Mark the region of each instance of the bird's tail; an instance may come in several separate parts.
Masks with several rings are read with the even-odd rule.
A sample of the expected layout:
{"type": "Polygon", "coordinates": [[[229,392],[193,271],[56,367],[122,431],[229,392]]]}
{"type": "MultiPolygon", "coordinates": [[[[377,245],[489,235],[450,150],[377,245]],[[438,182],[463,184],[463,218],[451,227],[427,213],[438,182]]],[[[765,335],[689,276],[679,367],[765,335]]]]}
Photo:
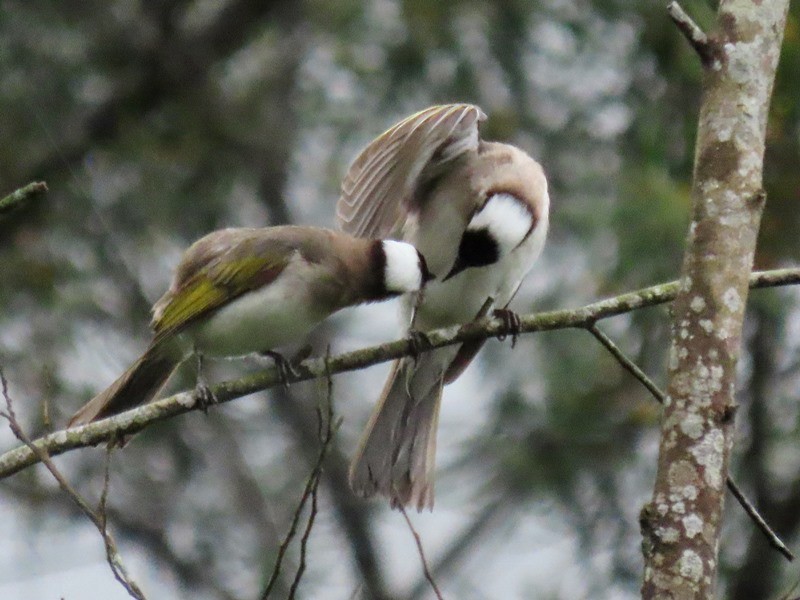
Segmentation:
{"type": "Polygon", "coordinates": [[[433,507],[434,495],[434,474],[437,425],[446,368],[453,361],[453,348],[443,348],[424,355],[417,363],[410,357],[395,362],[378,403],[370,419],[350,468],[350,485],[354,492],[363,497],[370,497],[378,493],[388,497],[393,507],[411,505],[420,510],[433,507]]]}
{"type": "Polygon", "coordinates": [[[174,340],[153,342],[141,357],[134,362],[122,375],[107,388],[93,398],[75,413],[68,423],[68,427],[86,424],[121,412],[150,400],[158,393],[183,358],[183,353],[174,340]]]}

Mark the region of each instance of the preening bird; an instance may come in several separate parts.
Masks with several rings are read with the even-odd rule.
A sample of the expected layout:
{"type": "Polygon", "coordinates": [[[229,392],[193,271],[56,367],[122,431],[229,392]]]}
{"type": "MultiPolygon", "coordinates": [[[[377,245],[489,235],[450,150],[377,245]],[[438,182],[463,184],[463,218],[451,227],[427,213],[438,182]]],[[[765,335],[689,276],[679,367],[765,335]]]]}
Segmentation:
{"type": "Polygon", "coordinates": [[[361,239],[335,231],[310,227],[281,226],[268,228],[231,228],[210,233],[196,242],[184,253],[168,290],[154,305],[151,326],[155,336],[144,354],[113,383],[81,408],[70,420],[69,426],[83,424],[118,413],[148,401],[155,396],[178,365],[191,355],[232,357],[255,353],[271,353],[274,348],[301,339],[320,321],[342,308],[420,290],[430,278],[424,257],[411,244],[393,240],[361,239]]]}
{"type": "MultiPolygon", "coordinates": [[[[406,118],[372,141],[355,159],[344,178],[336,212],[341,230],[360,237],[390,237],[414,244],[428,260],[428,267],[439,279],[426,287],[422,298],[408,298],[407,313],[416,312],[412,327],[419,331],[467,322],[494,309],[505,310],[543,247],[548,227],[549,200],[545,175],[540,165],[522,150],[509,144],[480,141],[478,125],[486,117],[476,105],[454,104],[431,107],[406,118]]],[[[414,359],[406,358],[396,361],[350,467],[350,485],[356,493],[367,498],[378,493],[387,496],[393,506],[410,504],[420,510],[434,506],[433,479],[437,424],[443,385],[457,379],[481,347],[483,342],[438,349],[414,359]]]]}

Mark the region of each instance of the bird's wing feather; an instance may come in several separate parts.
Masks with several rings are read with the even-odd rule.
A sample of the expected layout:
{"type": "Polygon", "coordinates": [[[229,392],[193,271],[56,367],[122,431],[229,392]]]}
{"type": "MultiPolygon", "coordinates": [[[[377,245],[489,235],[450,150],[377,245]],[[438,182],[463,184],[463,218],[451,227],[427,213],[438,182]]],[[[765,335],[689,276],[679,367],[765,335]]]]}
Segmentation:
{"type": "Polygon", "coordinates": [[[352,163],[342,183],[341,195],[337,204],[337,222],[343,231],[362,238],[375,238],[390,237],[398,234],[406,211],[413,209],[416,188],[425,180],[425,173],[478,147],[478,123],[486,118],[478,106],[467,104],[451,104],[430,107],[406,118],[382,134],[367,146],[352,163]]]}
{"type": "Polygon", "coordinates": [[[249,240],[219,251],[211,260],[204,256],[205,261],[193,272],[189,269],[183,268],[183,279],[175,282],[169,292],[155,304],[152,325],[157,340],[182,329],[199,318],[221,307],[235,298],[272,282],[281,274],[289,262],[293,250],[278,242],[272,243],[268,240],[249,240]]]}

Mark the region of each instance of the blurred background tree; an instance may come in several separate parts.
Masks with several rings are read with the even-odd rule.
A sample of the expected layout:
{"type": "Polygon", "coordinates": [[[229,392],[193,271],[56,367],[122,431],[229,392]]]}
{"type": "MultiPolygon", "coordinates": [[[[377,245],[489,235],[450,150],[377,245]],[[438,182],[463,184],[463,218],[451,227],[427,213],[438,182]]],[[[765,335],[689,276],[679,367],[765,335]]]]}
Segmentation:
{"type": "MultiPolygon", "coordinates": [[[[58,424],[116,376],[146,344],[149,305],[164,291],[181,250],[210,229],[295,222],[331,226],[340,177],[359,148],[401,117],[436,102],[477,102],[489,116],[483,138],[514,141],[543,163],[551,183],[552,229],[547,248],[515,302],[519,312],[574,305],[676,277],[688,220],[688,198],[701,73],[694,54],[668,20],[661,2],[361,0],[98,1],[59,3],[8,1],[0,5],[0,196],[34,179],[46,180],[51,192],[0,222],[0,359],[30,433],[58,424]]],[[[461,598],[637,598],[641,568],[637,513],[649,496],[656,464],[658,407],[585,331],[565,331],[523,337],[515,349],[493,341],[463,378],[447,389],[440,427],[437,510],[415,519],[444,595],[461,598]]],[[[140,582],[157,597],[254,598],[261,591],[316,454],[315,412],[320,385],[308,384],[262,394],[204,415],[192,414],[147,430],[114,458],[109,512],[140,582]]],[[[388,369],[387,365],[336,378],[336,411],[344,420],[325,473],[319,519],[311,540],[302,597],[429,597],[430,593],[402,517],[380,502],[363,503],[348,492],[345,473],[348,458],[388,369]]],[[[800,523],[800,461],[797,457],[800,315],[796,289],[754,292],[748,317],[746,359],[742,361],[735,476],[783,538],[796,545],[800,523]]],[[[30,471],[0,483],[0,503],[11,533],[0,544],[1,597],[125,597],[103,565],[101,543],[40,470],[30,471]]],[[[766,161],[767,204],[756,267],[773,268],[800,260],[800,79],[800,6],[792,4],[772,107],[766,161]]],[[[725,598],[777,598],[800,580],[799,570],[770,551],[735,504],[728,503],[723,544],[725,598]]],[[[602,324],[649,374],[662,382],[667,348],[665,308],[645,310],[602,324]]],[[[317,352],[355,348],[399,335],[393,306],[376,306],[349,312],[314,334],[317,352]]],[[[100,493],[103,453],[84,451],[58,459],[72,481],[89,495],[100,493]]],[[[686,5],[701,26],[712,20],[713,2],[686,5]]],[[[213,378],[237,375],[257,364],[220,363],[213,378]]],[[[10,432],[1,430],[2,449],[15,445],[10,432]]]]}

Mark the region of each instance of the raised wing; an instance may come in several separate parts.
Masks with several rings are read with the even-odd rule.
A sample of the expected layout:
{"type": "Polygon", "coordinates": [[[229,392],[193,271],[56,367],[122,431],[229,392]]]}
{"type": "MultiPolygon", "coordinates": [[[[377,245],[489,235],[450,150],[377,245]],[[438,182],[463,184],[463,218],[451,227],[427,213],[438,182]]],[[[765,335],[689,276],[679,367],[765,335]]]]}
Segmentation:
{"type": "Polygon", "coordinates": [[[187,254],[178,270],[176,280],[168,292],[155,304],[151,325],[156,335],[156,340],[183,328],[202,316],[210,313],[239,296],[274,281],[289,262],[293,249],[277,241],[270,244],[270,240],[245,238],[228,247],[224,244],[213,244],[217,251],[210,250],[211,245],[199,246],[196,252],[199,262],[193,264],[192,257],[187,254]]]}
{"type": "Polygon", "coordinates": [[[440,166],[478,147],[478,123],[486,118],[478,106],[467,104],[450,104],[430,107],[406,118],[373,140],[358,156],[351,165],[342,183],[341,194],[337,204],[337,222],[342,230],[357,237],[368,238],[391,237],[398,234],[406,213],[414,208],[415,190],[440,166]]]}

